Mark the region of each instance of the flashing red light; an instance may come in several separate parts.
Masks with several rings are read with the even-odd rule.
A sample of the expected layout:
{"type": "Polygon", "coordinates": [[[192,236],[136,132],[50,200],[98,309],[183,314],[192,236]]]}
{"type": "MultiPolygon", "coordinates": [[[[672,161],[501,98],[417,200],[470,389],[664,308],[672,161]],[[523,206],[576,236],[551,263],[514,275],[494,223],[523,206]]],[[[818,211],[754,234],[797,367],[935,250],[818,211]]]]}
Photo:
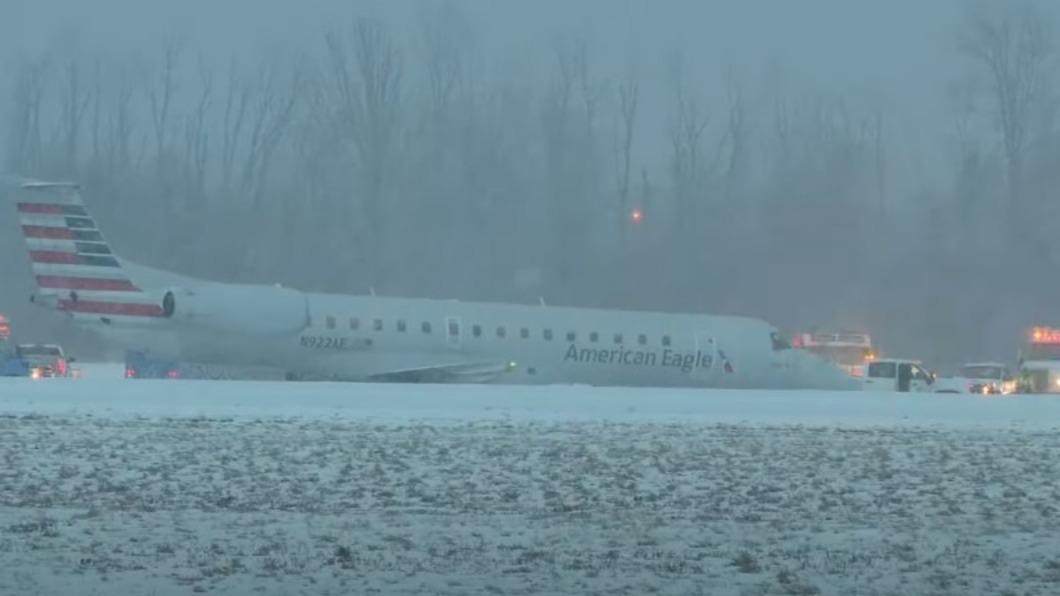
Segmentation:
{"type": "Polygon", "coordinates": [[[1032,329],[1031,336],[1031,342],[1037,344],[1060,345],[1060,329],[1045,327],[1036,327],[1032,329]]]}
{"type": "Polygon", "coordinates": [[[174,369],[175,370],[169,370],[167,373],[167,378],[172,379],[179,379],[180,375],[179,371],[174,369]]]}
{"type": "Polygon", "coordinates": [[[643,211],[640,209],[633,209],[630,214],[630,218],[633,223],[640,223],[643,221],[644,215],[643,211]]]}
{"type": "Polygon", "coordinates": [[[796,335],[792,340],[791,344],[793,348],[803,348],[803,339],[801,335],[796,335]]]}
{"type": "Polygon", "coordinates": [[[131,367],[127,367],[125,370],[125,378],[127,379],[131,379],[136,377],[136,369],[135,369],[131,367]]]}

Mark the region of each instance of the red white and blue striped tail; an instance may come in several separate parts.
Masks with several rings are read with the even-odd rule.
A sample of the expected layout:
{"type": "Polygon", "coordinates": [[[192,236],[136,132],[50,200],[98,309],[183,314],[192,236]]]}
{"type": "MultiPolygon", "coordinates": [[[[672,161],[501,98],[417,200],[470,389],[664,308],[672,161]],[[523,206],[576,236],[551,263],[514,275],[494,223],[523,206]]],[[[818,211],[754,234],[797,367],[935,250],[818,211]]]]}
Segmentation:
{"type": "Polygon", "coordinates": [[[142,320],[162,316],[162,309],[156,297],[144,291],[133,282],[83,204],[78,185],[71,183],[21,182],[13,192],[22,231],[27,244],[38,291],[33,300],[80,318],[109,320],[113,318],[142,320]]]}

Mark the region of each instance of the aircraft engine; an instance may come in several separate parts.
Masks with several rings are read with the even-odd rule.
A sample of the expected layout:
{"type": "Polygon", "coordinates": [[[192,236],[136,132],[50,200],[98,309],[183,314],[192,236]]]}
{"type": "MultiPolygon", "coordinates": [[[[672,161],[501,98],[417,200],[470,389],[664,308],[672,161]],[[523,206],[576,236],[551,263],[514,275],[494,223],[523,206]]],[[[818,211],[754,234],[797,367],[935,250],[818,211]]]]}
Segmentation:
{"type": "Polygon", "coordinates": [[[182,288],[173,288],[164,292],[161,305],[165,317],[194,326],[247,335],[272,336],[293,335],[305,328],[309,322],[307,303],[304,295],[298,291],[277,286],[253,286],[219,284],[182,288]]]}

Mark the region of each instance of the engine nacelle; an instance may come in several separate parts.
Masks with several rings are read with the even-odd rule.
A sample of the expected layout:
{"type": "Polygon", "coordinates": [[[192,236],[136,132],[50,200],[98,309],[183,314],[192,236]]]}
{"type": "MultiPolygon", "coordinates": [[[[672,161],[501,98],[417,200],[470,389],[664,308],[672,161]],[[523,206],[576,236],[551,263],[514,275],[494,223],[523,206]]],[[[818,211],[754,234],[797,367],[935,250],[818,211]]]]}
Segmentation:
{"type": "Polygon", "coordinates": [[[255,286],[218,284],[181,288],[173,288],[165,292],[162,299],[162,310],[165,317],[194,326],[247,335],[270,336],[293,335],[305,328],[309,322],[307,303],[304,295],[296,290],[275,286],[255,286]]]}

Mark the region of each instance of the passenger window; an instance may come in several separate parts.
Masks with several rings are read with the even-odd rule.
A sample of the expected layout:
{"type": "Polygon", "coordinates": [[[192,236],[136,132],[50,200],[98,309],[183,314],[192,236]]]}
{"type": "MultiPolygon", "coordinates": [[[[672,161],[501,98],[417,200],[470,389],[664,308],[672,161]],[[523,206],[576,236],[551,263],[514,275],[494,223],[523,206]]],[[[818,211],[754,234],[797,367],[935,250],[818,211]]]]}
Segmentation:
{"type": "Polygon", "coordinates": [[[428,322],[423,322],[421,326],[422,332],[425,334],[430,334],[432,331],[432,327],[430,323],[428,322]]]}
{"type": "Polygon", "coordinates": [[[641,345],[646,345],[647,343],[647,336],[644,334],[639,334],[638,337],[638,344],[641,345]]]}
{"type": "Polygon", "coordinates": [[[407,327],[406,326],[406,322],[403,320],[398,320],[397,323],[397,331],[400,332],[406,332],[407,327]]]}
{"type": "Polygon", "coordinates": [[[359,329],[359,318],[354,317],[349,319],[349,329],[351,330],[355,330],[355,331],[359,329]]]}
{"type": "Polygon", "coordinates": [[[383,331],[383,320],[381,319],[375,319],[373,323],[373,327],[375,331],[380,332],[378,331],[383,331]]]}
{"type": "Polygon", "coordinates": [[[551,329],[545,329],[543,332],[543,336],[544,340],[549,341],[553,340],[553,333],[551,329]]]}
{"type": "Polygon", "coordinates": [[[520,333],[520,337],[523,339],[528,339],[530,335],[530,333],[529,329],[524,327],[525,328],[521,328],[520,333]]]}
{"type": "Polygon", "coordinates": [[[336,320],[334,316],[327,316],[326,319],[326,325],[327,329],[334,329],[336,326],[336,320]]]}
{"type": "Polygon", "coordinates": [[[481,326],[476,324],[472,326],[472,335],[477,338],[481,336],[482,330],[481,326]]]}
{"type": "Polygon", "coordinates": [[[664,335],[662,338],[662,345],[665,346],[670,346],[671,344],[671,339],[669,335],[664,335]]]}
{"type": "Polygon", "coordinates": [[[623,342],[623,338],[622,334],[615,334],[614,337],[614,343],[617,344],[622,344],[623,342]]]}
{"type": "Polygon", "coordinates": [[[599,340],[599,336],[597,332],[591,332],[589,336],[589,338],[590,342],[595,343],[599,340]]]}
{"type": "Polygon", "coordinates": [[[502,326],[498,327],[497,326],[496,334],[498,338],[504,338],[506,335],[506,328],[502,326]]]}
{"type": "Polygon", "coordinates": [[[576,340],[576,333],[572,331],[568,331],[566,335],[566,338],[568,342],[575,342],[576,340]]]}

